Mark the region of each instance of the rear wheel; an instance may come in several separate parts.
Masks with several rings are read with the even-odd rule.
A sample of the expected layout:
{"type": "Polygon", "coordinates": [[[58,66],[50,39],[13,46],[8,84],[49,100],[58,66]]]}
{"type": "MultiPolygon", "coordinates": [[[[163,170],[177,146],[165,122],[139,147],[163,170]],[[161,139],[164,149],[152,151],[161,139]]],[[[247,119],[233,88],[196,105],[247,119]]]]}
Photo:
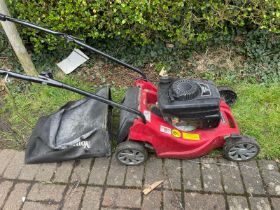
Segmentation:
{"type": "Polygon", "coordinates": [[[221,98],[223,98],[228,106],[230,106],[230,107],[235,104],[235,103],[237,99],[237,95],[232,88],[225,86],[219,86],[218,88],[221,98]]]}
{"type": "Polygon", "coordinates": [[[257,156],[260,150],[260,148],[257,142],[252,138],[245,136],[241,136],[237,138],[231,138],[227,139],[223,149],[224,151],[224,156],[228,159],[234,161],[247,161],[257,156]]]}
{"type": "Polygon", "coordinates": [[[132,141],[126,141],[119,144],[116,149],[116,159],[122,164],[130,166],[134,166],[139,165],[143,163],[147,160],[148,156],[148,154],[146,148],[140,143],[132,141]]]}

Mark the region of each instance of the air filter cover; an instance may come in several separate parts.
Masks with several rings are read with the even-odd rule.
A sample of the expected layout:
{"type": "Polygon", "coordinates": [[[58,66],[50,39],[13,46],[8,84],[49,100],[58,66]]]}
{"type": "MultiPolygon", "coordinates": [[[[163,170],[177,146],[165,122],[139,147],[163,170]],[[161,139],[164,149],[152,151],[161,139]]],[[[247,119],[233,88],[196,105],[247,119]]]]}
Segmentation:
{"type": "Polygon", "coordinates": [[[182,101],[194,99],[196,97],[200,94],[201,90],[198,84],[195,82],[191,80],[185,79],[179,79],[172,83],[170,90],[169,88],[169,96],[172,101],[177,100],[182,101]]]}
{"type": "Polygon", "coordinates": [[[220,95],[218,90],[214,83],[210,81],[191,79],[183,79],[185,78],[178,79],[168,78],[170,79],[164,78],[164,80],[159,82],[158,91],[158,101],[159,107],[164,115],[170,115],[180,117],[178,118],[197,119],[220,118],[220,110],[219,106],[220,102],[220,95]]]}

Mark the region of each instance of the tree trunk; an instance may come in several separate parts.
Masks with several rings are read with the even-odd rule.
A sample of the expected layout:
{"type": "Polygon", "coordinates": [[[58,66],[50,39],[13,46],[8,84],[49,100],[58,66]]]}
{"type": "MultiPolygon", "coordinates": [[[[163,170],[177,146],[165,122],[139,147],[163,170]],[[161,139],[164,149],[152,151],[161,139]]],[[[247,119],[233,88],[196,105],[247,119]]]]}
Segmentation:
{"type": "MultiPolygon", "coordinates": [[[[36,75],[38,74],[32,61],[22,41],[16,28],[15,24],[7,21],[0,21],[7,36],[11,45],[17,56],[26,74],[31,75],[36,75]]],[[[9,12],[4,0],[0,0],[0,13],[10,16],[9,12]]]]}

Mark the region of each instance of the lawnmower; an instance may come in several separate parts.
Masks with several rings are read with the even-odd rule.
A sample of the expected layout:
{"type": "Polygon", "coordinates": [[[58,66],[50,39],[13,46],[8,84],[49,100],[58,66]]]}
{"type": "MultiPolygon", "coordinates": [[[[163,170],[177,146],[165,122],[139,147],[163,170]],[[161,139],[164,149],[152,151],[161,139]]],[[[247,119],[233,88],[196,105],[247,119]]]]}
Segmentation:
{"type": "Polygon", "coordinates": [[[223,148],[223,153],[226,158],[233,161],[247,161],[257,156],[261,148],[253,137],[241,135],[238,126],[230,108],[236,101],[237,95],[231,88],[226,86],[218,87],[211,81],[199,79],[181,78],[174,78],[167,76],[162,76],[157,86],[149,81],[143,71],[90,46],[70,35],[44,28],[35,24],[0,14],[0,20],[14,22],[61,37],[107,58],[141,75],[141,78],[134,81],[134,86],[128,89],[121,104],[110,100],[110,89],[102,90],[95,94],[71,86],[53,79],[51,73],[43,73],[38,78],[8,71],[0,68],[0,74],[37,83],[44,84],[73,91],[91,99],[80,102],[72,102],[65,105],[56,113],[40,120],[34,130],[27,148],[29,154],[42,156],[36,159],[29,158],[27,162],[31,163],[42,162],[51,162],[60,160],[106,156],[111,155],[111,148],[103,150],[101,145],[106,145],[110,144],[107,133],[110,129],[109,121],[112,107],[121,108],[119,130],[117,136],[117,144],[115,155],[118,161],[122,164],[133,166],[144,163],[148,157],[148,151],[154,151],[158,157],[169,158],[189,159],[203,156],[217,148],[223,148]],[[99,127],[104,132],[96,136],[94,141],[89,140],[96,131],[96,123],[103,124],[99,127]],[[80,108],[74,116],[74,109],[87,103],[94,101],[88,107],[87,112],[83,115],[85,108],[80,108]],[[48,145],[48,150],[42,148],[34,143],[45,138],[49,141],[41,144],[48,145]],[[61,116],[69,110],[73,112],[60,120],[57,127],[54,120],[61,116]],[[72,118],[71,130],[67,124],[65,131],[61,131],[66,120],[72,118]],[[84,118],[94,113],[93,117],[86,120],[84,118]],[[55,127],[55,133],[51,136],[52,127],[55,127]],[[62,135],[61,140],[54,139],[53,135],[57,138],[62,135]],[[91,122],[91,126],[84,125],[91,122]],[[96,148],[93,152],[89,148],[96,148]],[[55,152],[61,152],[57,156],[55,152]],[[40,155],[45,152],[45,156],[40,155]],[[78,146],[81,150],[77,151],[78,146]],[[65,139],[65,135],[69,137],[65,139]]]}

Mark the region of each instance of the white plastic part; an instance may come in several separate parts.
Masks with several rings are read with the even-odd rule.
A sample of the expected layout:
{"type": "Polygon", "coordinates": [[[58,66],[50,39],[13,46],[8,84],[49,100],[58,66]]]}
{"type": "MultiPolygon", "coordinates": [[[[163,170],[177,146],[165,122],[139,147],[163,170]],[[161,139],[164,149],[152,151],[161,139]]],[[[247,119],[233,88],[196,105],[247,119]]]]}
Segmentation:
{"type": "Polygon", "coordinates": [[[74,49],[70,55],[62,61],[57,64],[58,67],[66,74],[68,74],[72,72],[89,59],[89,57],[82,52],[82,51],[78,49],[74,49]]]}

